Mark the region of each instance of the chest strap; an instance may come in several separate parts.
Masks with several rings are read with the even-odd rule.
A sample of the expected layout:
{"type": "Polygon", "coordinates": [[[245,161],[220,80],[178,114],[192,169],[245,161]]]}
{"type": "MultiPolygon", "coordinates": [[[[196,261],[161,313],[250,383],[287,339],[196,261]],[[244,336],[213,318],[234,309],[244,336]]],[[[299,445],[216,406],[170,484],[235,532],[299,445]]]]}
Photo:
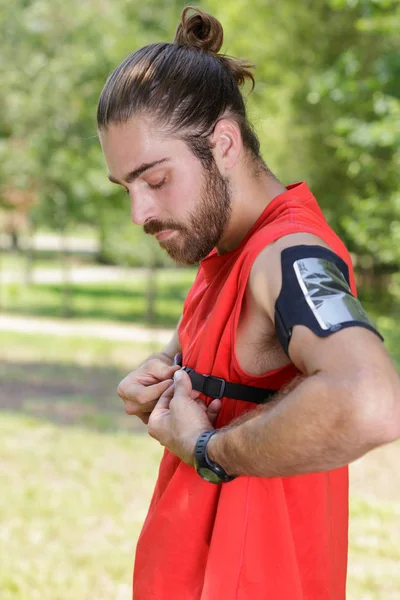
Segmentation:
{"type": "Polygon", "coordinates": [[[203,393],[207,396],[215,399],[224,397],[260,404],[270,401],[277,392],[277,390],[272,390],[228,382],[224,379],[209,375],[201,375],[189,367],[183,366],[182,369],[187,372],[191,380],[193,389],[203,393]]]}

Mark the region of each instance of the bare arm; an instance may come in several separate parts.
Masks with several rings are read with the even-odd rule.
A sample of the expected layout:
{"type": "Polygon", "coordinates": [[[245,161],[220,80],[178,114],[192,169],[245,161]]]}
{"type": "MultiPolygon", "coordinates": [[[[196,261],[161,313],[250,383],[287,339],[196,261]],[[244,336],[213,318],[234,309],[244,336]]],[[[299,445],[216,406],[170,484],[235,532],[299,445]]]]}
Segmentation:
{"type": "MultiPolygon", "coordinates": [[[[263,407],[221,430],[210,439],[207,450],[210,459],[222,465],[228,473],[269,477],[294,475],[337,468],[358,458],[373,448],[397,439],[400,435],[400,382],[399,377],[381,341],[371,332],[359,327],[345,329],[325,338],[319,338],[304,326],[295,326],[289,348],[290,358],[305,376],[292,390],[285,394],[272,406],[263,407]]],[[[280,259],[282,245],[276,244],[265,251],[255,263],[250,283],[255,299],[264,309],[266,318],[273,319],[273,308],[281,286],[280,259]]],[[[318,238],[309,237],[299,243],[315,244],[318,238]]],[[[289,238],[281,244],[293,245],[289,238]]]]}
{"type": "MultiPolygon", "coordinates": [[[[399,382],[393,368],[383,370],[369,365],[343,369],[320,370],[302,379],[296,387],[280,398],[272,408],[268,406],[254,413],[247,413],[245,422],[230,425],[211,438],[207,448],[210,458],[225,468],[228,473],[268,477],[293,475],[337,468],[358,458],[373,448],[396,439],[400,436],[399,382]]],[[[377,357],[381,351],[368,331],[346,329],[323,341],[327,347],[326,352],[330,354],[334,349],[331,342],[335,338],[338,352],[344,344],[360,343],[370,346],[370,358],[377,357]]],[[[306,337],[309,331],[302,336],[303,342],[306,337]]],[[[342,360],[349,358],[346,352],[342,360]]]]}

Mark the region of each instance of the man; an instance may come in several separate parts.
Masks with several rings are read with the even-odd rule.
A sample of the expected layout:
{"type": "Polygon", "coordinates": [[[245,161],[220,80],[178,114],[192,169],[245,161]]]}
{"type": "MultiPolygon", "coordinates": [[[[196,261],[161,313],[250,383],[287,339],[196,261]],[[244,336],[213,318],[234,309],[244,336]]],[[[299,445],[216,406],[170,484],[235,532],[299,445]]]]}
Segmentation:
{"type": "Polygon", "coordinates": [[[133,53],[109,76],[98,106],[99,135],[112,181],[123,186],[130,198],[133,223],[143,227],[180,264],[200,263],[198,275],[185,303],[181,321],[169,345],[159,355],[153,356],[121,382],[118,390],[127,411],[147,424],[150,435],[166,447],[150,509],[137,546],[133,591],[135,600],[259,600],[341,600],[345,598],[348,508],[347,464],[375,447],[400,437],[399,378],[378,334],[355,295],[355,284],[349,253],[327,223],[305,182],[285,188],[271,173],[260,156],[258,140],[248,122],[239,86],[252,77],[250,64],[218,54],[223,40],[221,24],[208,14],[186,8],[172,44],[152,44],[133,53]],[[183,369],[173,363],[176,354],[181,352],[183,369]]]}

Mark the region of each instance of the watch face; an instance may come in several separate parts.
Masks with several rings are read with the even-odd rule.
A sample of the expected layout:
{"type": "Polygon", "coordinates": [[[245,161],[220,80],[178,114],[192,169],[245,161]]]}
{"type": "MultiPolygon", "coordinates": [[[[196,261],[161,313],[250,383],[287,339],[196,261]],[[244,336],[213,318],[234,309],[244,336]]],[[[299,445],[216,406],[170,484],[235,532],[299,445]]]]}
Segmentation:
{"type": "Polygon", "coordinates": [[[221,479],[220,478],[215,472],[210,469],[206,467],[200,467],[198,470],[199,475],[207,481],[211,483],[215,483],[217,484],[221,483],[221,479]]]}

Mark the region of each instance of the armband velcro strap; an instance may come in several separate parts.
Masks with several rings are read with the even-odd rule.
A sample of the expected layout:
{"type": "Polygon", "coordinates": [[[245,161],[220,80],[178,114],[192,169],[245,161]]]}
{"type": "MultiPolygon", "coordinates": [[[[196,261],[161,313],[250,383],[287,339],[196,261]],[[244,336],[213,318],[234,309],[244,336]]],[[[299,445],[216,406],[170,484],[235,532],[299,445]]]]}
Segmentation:
{"type": "Polygon", "coordinates": [[[282,275],[282,288],[275,305],[275,326],[277,335],[283,348],[287,354],[292,332],[294,326],[299,324],[307,327],[320,337],[326,337],[346,327],[361,326],[370,330],[383,339],[363,308],[359,300],[352,294],[349,283],[349,270],[345,262],[337,255],[329,249],[318,246],[301,245],[288,248],[282,251],[281,257],[282,275]]]}

